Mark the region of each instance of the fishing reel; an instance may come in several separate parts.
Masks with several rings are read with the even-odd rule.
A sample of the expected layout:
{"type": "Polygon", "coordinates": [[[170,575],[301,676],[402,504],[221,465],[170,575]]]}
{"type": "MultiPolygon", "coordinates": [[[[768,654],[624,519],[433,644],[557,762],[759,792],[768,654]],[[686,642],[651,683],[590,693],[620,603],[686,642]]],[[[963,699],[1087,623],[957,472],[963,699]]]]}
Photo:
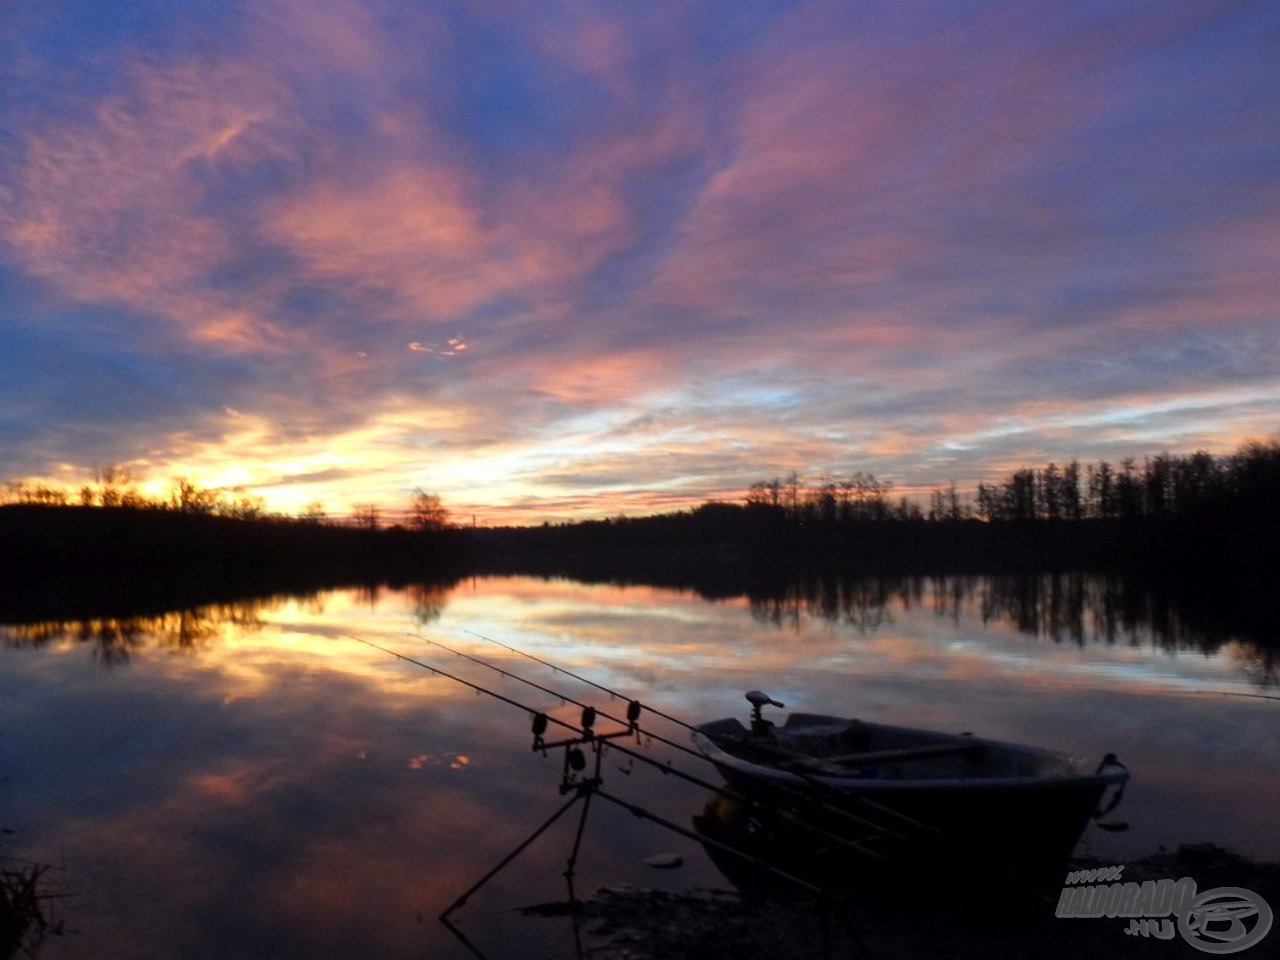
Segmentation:
{"type": "Polygon", "coordinates": [[[532,750],[546,755],[548,749],[567,744],[589,743],[598,739],[607,740],[627,736],[635,736],[638,741],[640,737],[639,719],[643,711],[643,704],[637,700],[630,700],[625,714],[626,722],[625,729],[605,734],[597,734],[594,729],[598,714],[596,708],[589,705],[583,707],[579,723],[580,729],[578,737],[549,744],[545,741],[545,736],[551,720],[545,712],[533,714],[531,726],[533,738],[532,750]]]}
{"type": "Polygon", "coordinates": [[[547,714],[539,712],[533,715],[531,727],[531,731],[533,736],[533,744],[532,748],[535,752],[540,751],[546,756],[546,747],[544,737],[549,725],[549,719],[547,714]]]}
{"type": "Polygon", "coordinates": [[[589,705],[583,707],[576,736],[548,743],[545,738],[551,719],[546,713],[539,712],[533,715],[531,726],[533,738],[532,750],[547,755],[549,750],[561,747],[565,749],[560,790],[563,794],[575,789],[588,789],[600,783],[599,770],[602,751],[605,741],[622,737],[639,736],[639,720],[643,707],[639,701],[631,700],[626,711],[626,728],[601,735],[594,730],[598,715],[596,708],[589,705]],[[596,773],[592,778],[579,780],[588,763],[585,749],[588,745],[596,755],[596,773]]]}

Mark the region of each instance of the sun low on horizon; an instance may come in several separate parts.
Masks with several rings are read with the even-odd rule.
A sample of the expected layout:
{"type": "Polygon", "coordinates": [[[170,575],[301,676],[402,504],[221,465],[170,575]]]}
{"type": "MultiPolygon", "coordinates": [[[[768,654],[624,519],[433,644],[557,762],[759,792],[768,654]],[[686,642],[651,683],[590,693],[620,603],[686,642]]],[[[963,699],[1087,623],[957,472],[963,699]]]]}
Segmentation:
{"type": "Polygon", "coordinates": [[[739,496],[773,476],[839,477],[865,470],[908,492],[956,482],[967,488],[1021,466],[1206,450],[1217,455],[1280,432],[1280,9],[1265,3],[1152,2],[766,3],[411,3],[403,1],[78,2],[0,7],[0,476],[74,490],[110,463],[157,497],[177,478],[257,497],[274,511],[404,507],[415,489],[436,492],[455,518],[521,524],[651,513],[739,496]]]}

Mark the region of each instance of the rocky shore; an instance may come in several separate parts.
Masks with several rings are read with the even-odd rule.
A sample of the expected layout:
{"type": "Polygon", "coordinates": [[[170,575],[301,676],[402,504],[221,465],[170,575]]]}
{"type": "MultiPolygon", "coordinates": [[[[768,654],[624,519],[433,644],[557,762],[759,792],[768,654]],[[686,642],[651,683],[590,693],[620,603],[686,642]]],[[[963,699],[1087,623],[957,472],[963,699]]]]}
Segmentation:
{"type": "MultiPolygon", "coordinates": [[[[803,960],[861,958],[904,960],[911,958],[989,958],[993,960],[1061,960],[1195,956],[1197,952],[1175,933],[1173,941],[1124,933],[1131,921],[1121,918],[1060,918],[1055,916],[1056,894],[1031,895],[994,879],[975,878],[965,889],[893,890],[864,889],[833,906],[826,920],[815,901],[778,896],[748,898],[729,890],[698,890],[677,894],[631,888],[605,889],[575,907],[582,957],[591,960],[803,960]]],[[[1184,846],[1125,864],[1124,881],[1194,878],[1200,891],[1221,887],[1239,887],[1261,896],[1273,910],[1280,907],[1280,864],[1255,862],[1213,845],[1184,846]]],[[[1275,930],[1240,954],[1246,960],[1280,957],[1280,931],[1275,930]]],[[[1115,866],[1100,861],[1075,860],[1070,871],[1115,866]]],[[[562,912],[545,905],[526,909],[527,913],[544,916],[562,912]]]]}

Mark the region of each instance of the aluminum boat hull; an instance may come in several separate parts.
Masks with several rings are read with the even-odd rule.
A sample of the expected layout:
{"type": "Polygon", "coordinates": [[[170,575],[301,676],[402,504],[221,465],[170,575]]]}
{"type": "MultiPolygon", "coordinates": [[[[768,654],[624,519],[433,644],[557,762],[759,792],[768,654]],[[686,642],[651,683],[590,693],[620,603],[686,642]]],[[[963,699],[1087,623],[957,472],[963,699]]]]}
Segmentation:
{"type": "MultiPolygon", "coordinates": [[[[896,866],[961,873],[993,867],[998,875],[1041,878],[1053,873],[1068,859],[1109,788],[1122,789],[1129,772],[1117,762],[1093,763],[1061,753],[989,739],[808,714],[792,714],[785,725],[751,732],[735,719],[715,721],[696,728],[694,742],[736,792],[759,802],[758,810],[776,807],[800,812],[805,820],[850,839],[896,866]]],[[[787,831],[756,825],[757,834],[787,831]]],[[[804,837],[794,834],[783,842],[792,847],[804,837]]]]}

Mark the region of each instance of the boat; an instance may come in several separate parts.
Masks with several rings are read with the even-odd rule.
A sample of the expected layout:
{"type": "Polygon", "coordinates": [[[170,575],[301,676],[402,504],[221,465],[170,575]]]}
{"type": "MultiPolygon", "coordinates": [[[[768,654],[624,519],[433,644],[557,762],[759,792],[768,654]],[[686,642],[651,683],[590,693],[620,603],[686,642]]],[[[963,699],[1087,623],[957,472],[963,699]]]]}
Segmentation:
{"type": "MultiPolygon", "coordinates": [[[[997,864],[1000,873],[1040,879],[1053,875],[1070,856],[1088,823],[1114,810],[1130,777],[1127,768],[1109,753],[1098,764],[1064,753],[961,733],[949,733],[806,713],[791,713],[780,727],[762,717],[763,706],[784,706],[757,689],[745,694],[753,709],[749,726],[732,717],[697,725],[692,734],[694,744],[738,794],[757,801],[760,807],[800,810],[809,821],[851,839],[853,848],[899,866],[965,873],[997,864]]],[[[792,848],[797,837],[787,836],[782,846],[792,848]]]]}

